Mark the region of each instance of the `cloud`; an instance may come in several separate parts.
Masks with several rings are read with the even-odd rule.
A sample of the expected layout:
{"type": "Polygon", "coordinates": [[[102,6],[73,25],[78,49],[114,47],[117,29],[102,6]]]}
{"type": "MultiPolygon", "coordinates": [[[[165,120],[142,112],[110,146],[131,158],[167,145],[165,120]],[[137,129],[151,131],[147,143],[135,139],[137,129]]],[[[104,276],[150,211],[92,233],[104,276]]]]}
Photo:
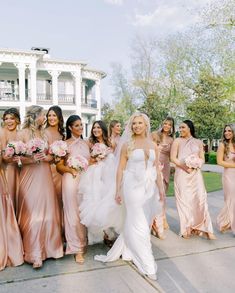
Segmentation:
{"type": "Polygon", "coordinates": [[[119,6],[123,5],[123,0],[104,0],[105,2],[112,5],[117,5],[119,6]]]}
{"type": "Polygon", "coordinates": [[[158,5],[154,7],[151,11],[147,13],[143,13],[136,9],[135,11],[134,18],[132,18],[132,25],[139,27],[147,27],[160,28],[174,30],[180,30],[190,25],[195,23],[199,18],[198,12],[205,4],[209,2],[213,2],[213,0],[194,0],[188,1],[182,0],[174,1],[170,0],[168,1],[159,1],[158,5]]]}
{"type": "Polygon", "coordinates": [[[151,13],[144,14],[136,13],[134,18],[133,25],[138,26],[160,26],[173,27],[177,29],[179,29],[190,24],[195,21],[195,16],[191,15],[190,14],[184,7],[180,6],[174,6],[162,5],[157,8],[151,13]]]}

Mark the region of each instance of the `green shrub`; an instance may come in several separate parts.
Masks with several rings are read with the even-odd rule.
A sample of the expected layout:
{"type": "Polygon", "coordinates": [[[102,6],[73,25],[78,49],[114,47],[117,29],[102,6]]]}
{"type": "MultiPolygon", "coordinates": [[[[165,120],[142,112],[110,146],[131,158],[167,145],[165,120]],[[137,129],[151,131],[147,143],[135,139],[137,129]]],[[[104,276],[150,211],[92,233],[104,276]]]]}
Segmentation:
{"type": "Polygon", "coordinates": [[[209,164],[216,164],[217,163],[217,159],[216,156],[217,158],[217,153],[213,151],[212,150],[209,154],[209,159],[208,160],[209,164]]]}
{"type": "Polygon", "coordinates": [[[205,162],[208,162],[209,160],[209,153],[207,152],[204,154],[205,158],[205,162]]]}

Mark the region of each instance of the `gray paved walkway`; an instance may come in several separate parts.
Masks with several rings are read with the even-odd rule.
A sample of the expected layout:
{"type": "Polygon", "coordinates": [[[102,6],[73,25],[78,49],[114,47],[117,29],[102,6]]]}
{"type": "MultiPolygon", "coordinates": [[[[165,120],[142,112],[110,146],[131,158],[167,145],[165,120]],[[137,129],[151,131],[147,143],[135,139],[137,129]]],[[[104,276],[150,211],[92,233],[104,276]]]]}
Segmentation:
{"type": "MultiPolygon", "coordinates": [[[[137,272],[134,266],[130,263],[119,261],[113,263],[105,264],[100,263],[93,260],[93,255],[106,251],[106,248],[102,245],[93,246],[89,248],[84,265],[79,265],[75,263],[72,256],[67,256],[60,260],[49,260],[45,262],[44,267],[40,270],[34,271],[31,266],[25,264],[17,268],[8,268],[0,273],[0,293],[30,292],[61,293],[83,292],[88,293],[94,292],[99,293],[153,292],[229,292],[235,292],[235,239],[230,232],[221,235],[215,227],[215,232],[217,240],[211,241],[197,237],[194,237],[189,240],[182,239],[178,236],[179,228],[178,216],[176,211],[174,198],[168,198],[168,218],[171,229],[167,233],[167,237],[164,241],[153,237],[152,239],[154,254],[158,264],[158,282],[153,282],[142,276],[137,272]]],[[[209,209],[214,223],[217,215],[223,204],[223,196],[221,191],[208,194],[209,209]]]]}

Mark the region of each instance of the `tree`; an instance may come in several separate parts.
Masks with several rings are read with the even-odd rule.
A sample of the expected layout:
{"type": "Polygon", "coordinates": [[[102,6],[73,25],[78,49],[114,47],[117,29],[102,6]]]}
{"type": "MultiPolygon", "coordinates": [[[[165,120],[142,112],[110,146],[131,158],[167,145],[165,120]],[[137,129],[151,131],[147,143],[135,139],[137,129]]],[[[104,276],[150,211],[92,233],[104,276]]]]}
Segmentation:
{"type": "Polygon", "coordinates": [[[221,137],[221,132],[225,123],[229,123],[233,116],[226,98],[224,85],[223,80],[220,76],[214,76],[210,73],[202,73],[200,78],[197,84],[195,84],[194,91],[194,95],[195,99],[188,105],[187,110],[188,117],[194,122],[199,138],[208,138],[211,146],[212,139],[221,137]]]}

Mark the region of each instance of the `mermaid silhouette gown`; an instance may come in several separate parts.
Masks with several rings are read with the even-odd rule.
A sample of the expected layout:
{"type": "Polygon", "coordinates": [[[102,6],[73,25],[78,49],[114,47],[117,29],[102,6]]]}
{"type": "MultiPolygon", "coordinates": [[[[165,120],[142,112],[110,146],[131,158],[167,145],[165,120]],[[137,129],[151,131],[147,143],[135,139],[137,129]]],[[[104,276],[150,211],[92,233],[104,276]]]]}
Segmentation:
{"type": "Polygon", "coordinates": [[[123,228],[120,235],[107,255],[96,255],[95,260],[105,262],[109,262],[117,260],[122,256],[122,260],[132,260],[138,269],[142,274],[151,275],[156,274],[157,266],[152,252],[150,230],[153,220],[155,215],[160,212],[161,208],[159,201],[159,193],[156,184],[157,173],[154,165],[155,159],[155,151],[152,149],[149,150],[149,156],[146,160],[143,149],[134,149],[130,155],[123,176],[123,198],[126,211],[123,228]]]}

